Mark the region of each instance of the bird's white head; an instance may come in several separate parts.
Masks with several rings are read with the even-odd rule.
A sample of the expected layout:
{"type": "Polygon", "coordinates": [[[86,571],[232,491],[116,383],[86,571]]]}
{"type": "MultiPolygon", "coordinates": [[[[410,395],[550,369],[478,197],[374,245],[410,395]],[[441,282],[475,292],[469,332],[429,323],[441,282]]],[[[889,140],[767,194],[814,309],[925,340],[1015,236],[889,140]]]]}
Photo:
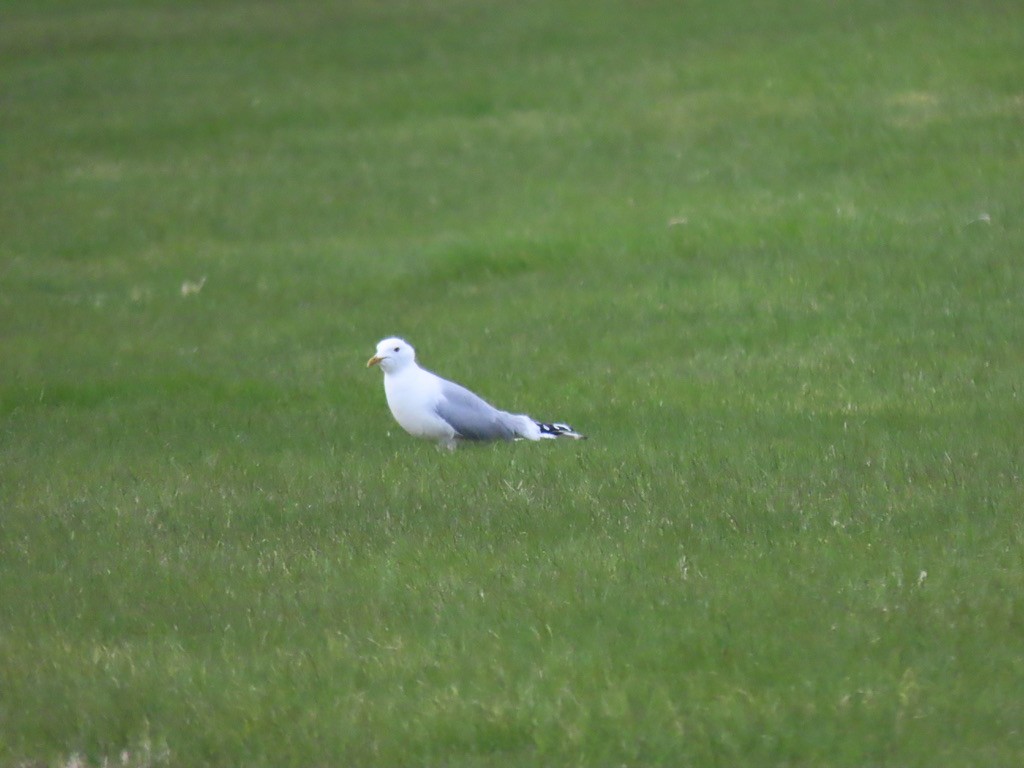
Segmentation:
{"type": "Polygon", "coordinates": [[[380,341],[377,346],[376,353],[367,361],[367,367],[378,365],[387,373],[394,373],[415,362],[415,351],[411,345],[399,338],[392,337],[380,341]]]}

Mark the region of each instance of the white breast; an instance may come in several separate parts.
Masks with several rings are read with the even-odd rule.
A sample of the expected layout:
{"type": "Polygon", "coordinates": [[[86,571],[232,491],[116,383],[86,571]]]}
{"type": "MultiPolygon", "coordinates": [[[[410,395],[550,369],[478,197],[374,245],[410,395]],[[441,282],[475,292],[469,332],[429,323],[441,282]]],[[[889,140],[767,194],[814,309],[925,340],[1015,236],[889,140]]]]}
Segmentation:
{"type": "Polygon", "coordinates": [[[395,419],[401,427],[414,436],[440,440],[451,440],[455,434],[454,429],[436,414],[435,408],[441,396],[440,380],[428,372],[411,365],[398,373],[384,375],[384,385],[388,405],[395,419]]]}

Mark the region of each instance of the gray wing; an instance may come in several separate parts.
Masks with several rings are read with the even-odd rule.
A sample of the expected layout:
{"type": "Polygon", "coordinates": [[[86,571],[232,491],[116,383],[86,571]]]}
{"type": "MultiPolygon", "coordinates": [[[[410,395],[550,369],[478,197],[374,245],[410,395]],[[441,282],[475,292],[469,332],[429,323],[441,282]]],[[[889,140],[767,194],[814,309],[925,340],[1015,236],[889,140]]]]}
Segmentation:
{"type": "Polygon", "coordinates": [[[478,396],[462,386],[446,380],[442,380],[442,397],[436,408],[436,413],[455,430],[459,437],[471,440],[513,440],[517,435],[514,425],[514,417],[495,408],[478,396]]]}

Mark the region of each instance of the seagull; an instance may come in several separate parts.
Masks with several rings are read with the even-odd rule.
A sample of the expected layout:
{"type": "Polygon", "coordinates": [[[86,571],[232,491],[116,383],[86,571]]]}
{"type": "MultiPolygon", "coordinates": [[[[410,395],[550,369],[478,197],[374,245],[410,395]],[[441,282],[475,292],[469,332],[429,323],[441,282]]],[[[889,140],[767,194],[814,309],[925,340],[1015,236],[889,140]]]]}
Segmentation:
{"type": "Polygon", "coordinates": [[[534,441],[563,437],[585,439],[567,424],[539,422],[526,415],[515,415],[498,409],[467,389],[420,367],[416,361],[414,348],[403,339],[391,337],[378,342],[376,352],[367,362],[367,368],[378,365],[384,372],[384,387],[387,401],[393,416],[400,426],[413,436],[437,441],[440,447],[453,451],[457,440],[489,441],[526,439],[534,441]]]}

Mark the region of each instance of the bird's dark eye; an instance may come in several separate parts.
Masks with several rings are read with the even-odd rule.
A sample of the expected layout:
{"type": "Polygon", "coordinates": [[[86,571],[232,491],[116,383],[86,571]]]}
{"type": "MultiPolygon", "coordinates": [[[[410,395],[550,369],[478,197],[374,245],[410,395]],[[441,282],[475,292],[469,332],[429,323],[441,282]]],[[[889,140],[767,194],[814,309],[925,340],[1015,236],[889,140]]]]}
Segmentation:
{"type": "Polygon", "coordinates": [[[394,352],[398,352],[400,351],[400,347],[395,346],[393,350],[394,352]]]}

